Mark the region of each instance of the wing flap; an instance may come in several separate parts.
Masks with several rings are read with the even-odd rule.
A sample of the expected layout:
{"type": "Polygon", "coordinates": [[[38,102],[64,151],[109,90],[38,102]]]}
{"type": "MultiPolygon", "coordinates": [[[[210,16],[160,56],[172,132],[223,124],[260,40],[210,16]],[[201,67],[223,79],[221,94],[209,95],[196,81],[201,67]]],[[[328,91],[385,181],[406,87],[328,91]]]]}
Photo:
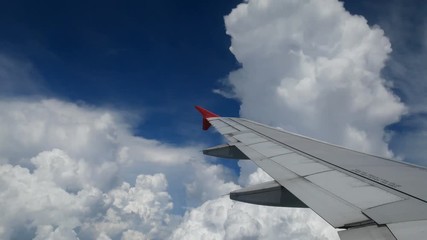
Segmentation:
{"type": "Polygon", "coordinates": [[[277,180],[281,185],[287,189],[308,206],[315,212],[331,225],[337,228],[345,228],[347,225],[354,224],[371,220],[361,213],[360,209],[357,208],[317,186],[302,177],[291,180],[277,180]]]}

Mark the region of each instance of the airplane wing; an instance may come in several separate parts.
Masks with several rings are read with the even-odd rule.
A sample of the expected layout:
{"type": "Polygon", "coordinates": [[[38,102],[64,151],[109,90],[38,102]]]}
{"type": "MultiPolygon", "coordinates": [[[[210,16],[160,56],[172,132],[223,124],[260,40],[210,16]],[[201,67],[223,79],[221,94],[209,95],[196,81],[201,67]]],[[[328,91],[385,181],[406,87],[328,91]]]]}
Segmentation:
{"type": "Polygon", "coordinates": [[[211,125],[226,138],[228,144],[222,145],[203,150],[204,154],[223,158],[240,159],[250,159],[275,180],[241,189],[230,193],[230,199],[261,205],[289,207],[309,207],[331,225],[338,229],[344,229],[337,233],[342,240],[362,240],[379,239],[408,240],[427,239],[427,169],[417,166],[348,149],[274,128],[248,120],[240,118],[221,117],[200,107],[196,106],[203,117],[203,129],[207,130],[211,125]]]}

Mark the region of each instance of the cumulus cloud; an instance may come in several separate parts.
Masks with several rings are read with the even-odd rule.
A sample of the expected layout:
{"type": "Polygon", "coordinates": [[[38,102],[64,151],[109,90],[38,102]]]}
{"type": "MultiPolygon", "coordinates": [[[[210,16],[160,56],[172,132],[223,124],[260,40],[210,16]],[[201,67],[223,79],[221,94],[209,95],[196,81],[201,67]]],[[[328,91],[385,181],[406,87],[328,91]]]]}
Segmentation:
{"type": "Polygon", "coordinates": [[[136,180],[134,188],[129,183],[125,182],[119,187],[112,190],[107,194],[104,194],[103,202],[108,206],[106,212],[101,221],[90,224],[86,223],[85,230],[92,231],[95,229],[99,232],[105,234],[110,237],[115,237],[123,234],[122,239],[136,239],[142,236],[148,239],[156,238],[160,239],[165,238],[178,219],[177,216],[170,215],[169,213],[173,206],[171,197],[167,192],[167,182],[166,177],[162,174],[157,174],[153,175],[139,175],[136,180]]]}
{"type": "Polygon", "coordinates": [[[319,1],[270,1],[250,1],[246,4],[241,4],[225,19],[227,30],[232,39],[231,50],[243,67],[230,74],[228,83],[235,95],[242,103],[240,112],[242,116],[257,120],[265,123],[300,132],[308,135],[368,152],[384,155],[391,155],[383,138],[385,126],[397,121],[405,111],[405,107],[389,89],[385,80],[381,77],[380,73],[391,50],[389,42],[380,28],[369,26],[363,17],[350,15],[343,7],[341,3],[335,0],[319,1]]]}
{"type": "Polygon", "coordinates": [[[337,234],[331,227],[318,216],[310,210],[306,209],[296,209],[280,208],[252,205],[244,203],[234,202],[225,197],[219,199],[207,201],[202,206],[187,213],[184,217],[183,222],[172,235],[171,239],[310,239],[314,239],[318,240],[323,239],[337,239],[337,234]],[[301,224],[294,224],[296,222],[301,224]]]}
{"type": "Polygon", "coordinates": [[[16,98],[0,100],[0,117],[2,125],[0,132],[0,174],[0,189],[0,206],[3,210],[3,216],[1,220],[0,238],[5,239],[58,239],[59,235],[63,239],[164,239],[170,235],[183,216],[179,214],[186,206],[197,206],[203,201],[216,197],[238,187],[231,181],[233,174],[221,166],[208,163],[200,153],[200,146],[177,147],[157,141],[133,135],[131,131],[132,127],[121,113],[117,111],[70,103],[55,99],[28,100],[16,98]]]}
{"type": "MultiPolygon", "coordinates": [[[[178,218],[169,214],[173,204],[170,195],[166,192],[167,180],[163,174],[147,175],[139,175],[134,186],[126,182],[108,192],[104,192],[88,184],[78,191],[69,193],[61,180],[43,176],[39,168],[32,173],[25,168],[19,166],[3,165],[0,168],[1,175],[0,179],[2,184],[1,188],[5,189],[0,196],[3,215],[1,222],[2,228],[0,235],[2,239],[17,239],[30,238],[33,233],[36,239],[94,239],[98,237],[110,239],[117,239],[123,234],[123,239],[132,239],[143,234],[149,238],[161,238],[168,235],[168,231],[178,218]],[[28,236],[23,235],[22,229],[28,229],[28,236]]],[[[36,158],[56,159],[67,157],[70,162],[78,164],[59,150],[45,152],[36,158]]],[[[65,172],[62,177],[72,177],[77,174],[65,172]]]]}
{"type": "Polygon", "coordinates": [[[28,169],[18,166],[14,166],[7,164],[0,166],[1,176],[1,186],[2,192],[0,198],[2,209],[2,221],[0,235],[2,239],[18,239],[23,238],[21,234],[26,234],[23,229],[30,232],[34,232],[41,237],[53,236],[64,233],[64,236],[70,236],[71,240],[76,233],[74,229],[80,224],[80,219],[84,217],[90,213],[90,209],[95,206],[102,195],[98,189],[91,187],[87,187],[74,194],[69,193],[51,181],[47,181],[32,173],[28,169]]]}
{"type": "MultiPolygon", "coordinates": [[[[241,188],[232,181],[232,174],[221,166],[219,165],[208,165],[200,162],[194,164],[194,168],[196,176],[199,180],[186,184],[186,190],[188,194],[194,196],[193,199],[201,199],[203,203],[204,201],[212,199],[222,195],[227,194],[232,191],[241,188]]],[[[189,204],[193,206],[197,204],[191,204],[190,200],[189,204]]]]}

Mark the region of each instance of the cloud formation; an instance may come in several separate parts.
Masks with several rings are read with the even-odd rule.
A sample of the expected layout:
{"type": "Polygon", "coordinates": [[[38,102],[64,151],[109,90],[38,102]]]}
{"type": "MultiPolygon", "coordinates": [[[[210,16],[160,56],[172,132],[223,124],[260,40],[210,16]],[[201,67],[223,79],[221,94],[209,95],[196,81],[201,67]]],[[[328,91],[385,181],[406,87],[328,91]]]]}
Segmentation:
{"type": "Polygon", "coordinates": [[[37,239],[92,239],[102,236],[116,239],[126,232],[132,231],[142,233],[149,238],[162,238],[168,235],[168,229],[173,225],[177,218],[169,214],[173,204],[170,195],[166,192],[167,180],[163,174],[147,175],[139,175],[134,186],[125,182],[107,192],[103,192],[97,188],[87,183],[78,190],[71,188],[60,179],[68,178],[68,180],[77,179],[76,173],[68,172],[69,168],[78,170],[78,162],[70,158],[63,151],[56,149],[52,151],[42,153],[35,159],[44,161],[43,165],[61,165],[63,160],[68,161],[69,165],[63,165],[65,171],[57,179],[53,179],[49,176],[44,176],[43,173],[51,174],[38,166],[32,174],[28,169],[18,166],[4,165],[0,166],[2,189],[0,204],[3,210],[0,236],[4,239],[22,239],[35,237],[37,239]]]}
{"type": "Polygon", "coordinates": [[[123,115],[117,111],[70,103],[55,99],[26,100],[22,99],[0,99],[0,118],[3,126],[0,132],[1,145],[0,150],[0,189],[0,206],[3,210],[0,232],[1,239],[57,239],[60,235],[62,239],[166,239],[179,223],[183,206],[197,206],[204,201],[224,194],[239,187],[231,181],[231,173],[222,166],[207,163],[199,151],[201,146],[177,147],[141,137],[135,136],[130,132],[132,128],[123,115]]]}
{"type": "Polygon", "coordinates": [[[391,50],[390,43],[380,28],[369,26],[363,17],[350,15],[343,7],[342,3],[335,0],[319,1],[258,1],[254,0],[238,6],[225,20],[228,34],[232,37],[231,50],[243,67],[230,74],[228,83],[236,98],[242,102],[240,115],[269,124],[292,130],[335,143],[377,154],[392,156],[384,140],[384,127],[399,120],[406,108],[390,90],[380,73],[391,50]]]}
{"type": "Polygon", "coordinates": [[[231,201],[227,196],[222,198],[208,201],[201,206],[186,213],[182,223],[174,232],[171,239],[272,239],[317,239],[315,240],[337,239],[337,234],[331,227],[312,211],[307,209],[300,209],[278,208],[253,205],[231,201]]]}

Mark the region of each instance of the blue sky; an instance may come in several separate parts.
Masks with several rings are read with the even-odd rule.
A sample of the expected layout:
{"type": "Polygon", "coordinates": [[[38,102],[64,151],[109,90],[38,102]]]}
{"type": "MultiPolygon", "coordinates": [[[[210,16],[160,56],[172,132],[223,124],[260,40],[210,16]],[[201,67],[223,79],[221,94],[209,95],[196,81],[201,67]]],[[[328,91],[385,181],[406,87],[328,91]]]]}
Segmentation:
{"type": "MultiPolygon", "coordinates": [[[[23,95],[39,94],[57,97],[75,102],[82,101],[89,104],[129,109],[138,113],[138,109],[145,109],[140,113],[149,129],[142,127],[138,130],[146,136],[174,142],[183,141],[187,135],[182,131],[177,130],[176,126],[189,128],[194,121],[195,114],[191,106],[195,104],[203,105],[216,110],[227,116],[238,116],[239,102],[223,98],[211,91],[221,86],[221,80],[227,77],[229,72],[238,68],[239,64],[229,50],[230,38],[225,32],[223,16],[229,13],[240,1],[188,1],[134,1],[126,3],[120,3],[116,1],[77,1],[71,2],[43,1],[43,3],[27,1],[14,1],[2,3],[0,30],[2,34],[0,41],[0,48],[3,53],[32,63],[40,76],[40,86],[33,88],[14,89],[10,94],[23,95]],[[170,117],[174,118],[174,124],[170,124],[170,117]],[[157,130],[151,131],[155,125],[157,130]]],[[[411,1],[408,5],[398,1],[351,1],[345,1],[345,9],[354,14],[363,15],[371,25],[385,26],[386,35],[398,46],[396,54],[415,51],[419,42],[410,34],[423,17],[422,1],[411,1]],[[408,18],[410,28],[394,29],[388,25],[391,18],[408,18]],[[397,7],[404,9],[400,16],[389,14],[397,7]]],[[[394,92],[405,100],[405,96],[396,88],[394,92]]]]}
{"type": "MultiPolygon", "coordinates": [[[[47,1],[42,3],[14,1],[5,4],[1,11],[1,48],[9,54],[31,61],[43,79],[43,84],[48,94],[73,101],[82,101],[96,105],[112,105],[121,108],[137,109],[143,107],[149,115],[146,120],[156,119],[150,123],[166,127],[167,123],[163,120],[171,116],[188,116],[193,109],[189,107],[197,103],[214,107],[229,106],[222,109],[225,114],[237,113],[237,105],[232,101],[227,101],[212,93],[212,89],[218,86],[218,80],[227,76],[228,72],[239,66],[228,49],[230,42],[229,38],[225,33],[223,18],[240,1],[179,1],[135,1],[127,3],[121,3],[114,1],[104,1],[59,3],[55,1],[47,1]]],[[[180,117],[181,122],[189,119],[180,117]]]]}
{"type": "MultiPolygon", "coordinates": [[[[11,1],[0,3],[0,128],[0,169],[5,177],[4,182],[14,184],[19,173],[29,186],[46,186],[48,197],[56,196],[84,209],[96,209],[92,212],[71,211],[57,215],[78,219],[80,224],[60,223],[39,223],[40,216],[33,209],[25,210],[21,215],[11,212],[0,225],[10,226],[11,230],[4,232],[0,229],[0,238],[39,236],[47,239],[45,234],[68,234],[85,239],[107,236],[113,239],[138,239],[140,233],[149,238],[188,239],[185,234],[219,234],[218,238],[234,233],[205,214],[222,207],[228,211],[219,221],[233,222],[232,216],[239,215],[235,220],[248,223],[240,234],[274,239],[275,229],[292,229],[291,225],[313,221],[314,225],[305,232],[314,235],[326,226],[312,214],[296,212],[290,218],[264,210],[234,204],[217,197],[239,187],[267,179],[251,165],[201,157],[200,148],[222,143],[220,135],[201,131],[201,120],[193,105],[201,105],[223,116],[241,116],[356,149],[382,155],[393,156],[426,166],[427,92],[425,63],[427,59],[427,5],[423,0],[391,1],[348,0],[343,3],[344,9],[334,0],[297,2],[265,0],[265,6],[258,0],[247,1],[248,9],[235,7],[243,1],[228,0],[184,1],[108,1],[11,1]],[[278,224],[259,229],[259,221],[270,215],[278,224]],[[152,210],[153,216],[131,204],[132,200],[152,210]],[[156,199],[156,204],[134,193],[139,191],[156,199]],[[107,213],[119,215],[123,222],[114,222],[107,213]],[[189,226],[195,222],[202,225],[195,232],[189,226]],[[97,201],[88,201],[85,194],[92,196],[97,201]],[[162,232],[152,231],[154,223],[162,232]],[[128,201],[128,205],[115,204],[128,201]],[[296,78],[300,84],[293,85],[296,78]]],[[[32,194],[44,198],[43,191],[35,187],[32,194]]],[[[11,198],[5,203],[21,202],[11,198]]],[[[20,199],[31,197],[21,193],[20,199]]],[[[46,211],[49,217],[56,214],[46,211]]],[[[300,235],[286,235],[296,238],[300,235]]]]}
{"type": "MultiPolygon", "coordinates": [[[[195,103],[215,110],[226,116],[238,116],[239,102],[213,93],[212,89],[221,88],[221,83],[231,71],[239,68],[239,63],[229,50],[230,38],[225,31],[223,16],[229,13],[240,1],[138,1],[123,3],[114,1],[68,2],[46,1],[42,3],[27,1],[3,2],[0,14],[0,50],[6,55],[32,63],[40,81],[35,85],[29,86],[18,84],[12,89],[5,90],[2,95],[44,95],[99,106],[108,106],[131,111],[142,118],[137,134],[177,144],[184,142],[195,136],[196,113],[191,109],[195,103]]],[[[418,71],[410,68],[423,68],[406,59],[412,54],[418,52],[422,42],[422,30],[425,6],[422,1],[412,1],[408,3],[400,1],[344,1],[345,8],[351,13],[365,17],[370,25],[379,25],[391,41],[393,50],[391,60],[382,73],[395,84],[394,92],[404,101],[411,97],[401,89],[402,82],[407,82],[408,78],[419,78],[418,71]],[[397,65],[408,68],[404,75],[393,69],[397,65]]],[[[393,131],[408,130],[406,123],[389,126],[393,131]]],[[[399,144],[392,141],[395,151],[400,151],[399,144]]]]}

